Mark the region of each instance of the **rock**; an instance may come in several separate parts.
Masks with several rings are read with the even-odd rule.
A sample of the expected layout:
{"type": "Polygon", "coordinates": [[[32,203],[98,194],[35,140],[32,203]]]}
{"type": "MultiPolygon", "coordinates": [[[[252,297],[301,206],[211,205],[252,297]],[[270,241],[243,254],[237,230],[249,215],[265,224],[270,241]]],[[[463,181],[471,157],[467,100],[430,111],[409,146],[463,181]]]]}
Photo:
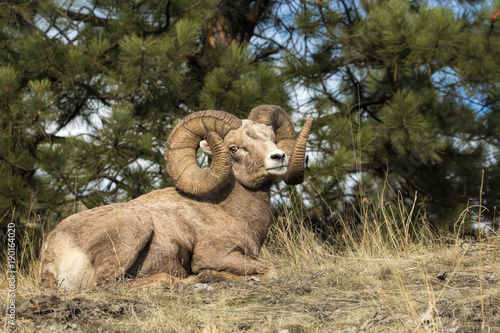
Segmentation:
{"type": "Polygon", "coordinates": [[[194,290],[201,291],[209,291],[209,292],[214,290],[215,289],[211,286],[203,283],[198,283],[194,285],[194,290]]]}

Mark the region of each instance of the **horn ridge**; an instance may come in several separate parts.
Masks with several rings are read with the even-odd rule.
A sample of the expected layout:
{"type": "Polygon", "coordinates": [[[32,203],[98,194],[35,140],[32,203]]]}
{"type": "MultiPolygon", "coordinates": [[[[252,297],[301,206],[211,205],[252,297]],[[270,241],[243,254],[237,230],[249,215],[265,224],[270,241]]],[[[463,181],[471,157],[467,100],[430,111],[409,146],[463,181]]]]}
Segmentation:
{"type": "Polygon", "coordinates": [[[190,114],[175,126],[167,140],[165,151],[166,169],[176,188],[186,193],[196,195],[205,195],[219,190],[225,183],[232,171],[230,152],[224,149],[223,137],[231,130],[241,127],[241,120],[233,115],[223,111],[211,110],[205,110],[190,114]],[[211,167],[205,170],[199,167],[196,160],[196,152],[199,147],[199,142],[205,138],[210,146],[214,146],[211,167]]]}
{"type": "Polygon", "coordinates": [[[304,162],[305,157],[306,153],[306,146],[311,127],[314,121],[314,117],[310,116],[304,124],[297,138],[291,155],[289,160],[289,164],[287,172],[283,177],[284,180],[287,185],[296,185],[301,184],[304,180],[305,167],[304,162]]]}

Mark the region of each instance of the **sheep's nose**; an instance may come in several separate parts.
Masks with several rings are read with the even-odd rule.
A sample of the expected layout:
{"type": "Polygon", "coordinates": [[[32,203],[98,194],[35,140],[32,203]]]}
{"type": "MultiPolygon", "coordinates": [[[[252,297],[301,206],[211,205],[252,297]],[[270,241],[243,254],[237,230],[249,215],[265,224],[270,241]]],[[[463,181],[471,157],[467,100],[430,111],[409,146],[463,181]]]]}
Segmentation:
{"type": "Polygon", "coordinates": [[[274,160],[283,161],[284,161],[285,157],[286,157],[285,153],[276,153],[270,156],[270,158],[274,160]]]}

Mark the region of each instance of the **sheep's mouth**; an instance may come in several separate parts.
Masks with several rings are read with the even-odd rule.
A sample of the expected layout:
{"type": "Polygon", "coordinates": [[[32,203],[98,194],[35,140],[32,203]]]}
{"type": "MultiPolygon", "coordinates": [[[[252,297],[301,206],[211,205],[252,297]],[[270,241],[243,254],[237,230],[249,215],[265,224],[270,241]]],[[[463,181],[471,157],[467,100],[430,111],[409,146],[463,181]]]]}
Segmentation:
{"type": "Polygon", "coordinates": [[[269,172],[269,173],[274,175],[278,175],[278,176],[286,174],[287,170],[287,165],[281,165],[283,166],[279,166],[268,168],[265,169],[269,172]]]}
{"type": "Polygon", "coordinates": [[[264,166],[266,170],[269,174],[274,175],[281,176],[286,174],[288,169],[288,160],[284,152],[280,150],[273,150],[267,154],[265,159],[264,166]]]}

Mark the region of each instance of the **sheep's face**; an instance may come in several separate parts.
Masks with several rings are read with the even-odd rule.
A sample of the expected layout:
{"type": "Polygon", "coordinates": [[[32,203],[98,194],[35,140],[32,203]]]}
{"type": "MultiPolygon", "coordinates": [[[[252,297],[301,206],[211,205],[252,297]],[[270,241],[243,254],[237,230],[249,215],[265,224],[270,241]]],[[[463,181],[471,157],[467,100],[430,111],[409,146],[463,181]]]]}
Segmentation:
{"type": "MultiPolygon", "coordinates": [[[[288,165],[288,159],[285,153],[276,147],[276,136],[271,126],[255,123],[250,120],[243,120],[240,128],[231,131],[225,136],[224,141],[232,157],[233,167],[233,171],[236,179],[243,185],[250,188],[258,188],[275,177],[286,174],[288,165]]],[[[200,146],[205,152],[210,154],[211,152],[206,141],[201,141],[200,146]]]]}

